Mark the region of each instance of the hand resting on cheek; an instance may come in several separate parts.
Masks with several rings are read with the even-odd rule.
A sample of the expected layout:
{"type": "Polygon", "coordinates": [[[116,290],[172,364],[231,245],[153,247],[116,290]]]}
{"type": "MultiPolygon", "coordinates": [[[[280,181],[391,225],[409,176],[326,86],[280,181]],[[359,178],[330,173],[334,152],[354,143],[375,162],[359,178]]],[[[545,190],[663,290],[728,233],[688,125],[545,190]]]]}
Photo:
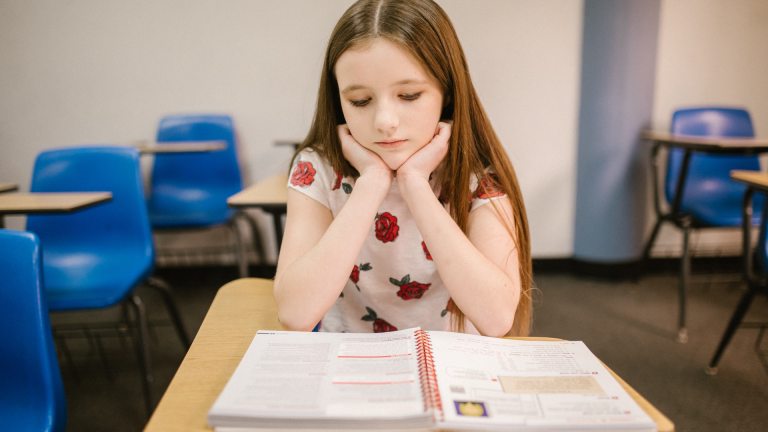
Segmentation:
{"type": "Polygon", "coordinates": [[[338,125],[338,133],[344,157],[359,173],[362,176],[366,174],[377,175],[383,176],[391,181],[393,174],[391,170],[377,154],[365,148],[355,140],[346,124],[338,125]]]}
{"type": "Polygon", "coordinates": [[[447,154],[448,150],[452,127],[449,122],[439,122],[437,126],[436,132],[432,140],[408,158],[398,169],[396,174],[398,178],[415,177],[426,179],[436,170],[447,154]]]}

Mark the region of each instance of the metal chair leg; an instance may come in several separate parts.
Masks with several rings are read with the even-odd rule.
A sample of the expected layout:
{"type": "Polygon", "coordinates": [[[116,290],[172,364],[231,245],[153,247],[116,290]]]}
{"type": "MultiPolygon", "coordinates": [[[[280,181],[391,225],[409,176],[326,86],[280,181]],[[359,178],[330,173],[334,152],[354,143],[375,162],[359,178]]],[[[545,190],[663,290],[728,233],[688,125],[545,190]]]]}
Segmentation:
{"type": "Polygon", "coordinates": [[[690,230],[690,221],[686,219],[682,221],[683,239],[683,250],[681,260],[680,277],[678,286],[679,296],[678,332],[677,339],[679,343],[687,343],[688,339],[688,334],[686,326],[687,292],[687,288],[690,277],[691,269],[691,261],[689,248],[690,230]]]}
{"type": "Polygon", "coordinates": [[[739,327],[751,304],[755,295],[755,290],[750,286],[747,291],[740,300],[738,305],[733,314],[717,348],[706,370],[707,375],[715,375],[717,372],[720,359],[738,327],[739,327]]]}
{"type": "Polygon", "coordinates": [[[145,306],[141,298],[134,294],[130,298],[130,304],[133,308],[136,314],[137,334],[137,353],[142,376],[143,391],[145,398],[145,403],[148,415],[151,414],[153,406],[152,389],[154,378],[152,371],[151,359],[148,344],[148,324],[145,306]]]}
{"type": "Polygon", "coordinates": [[[176,330],[178,336],[186,351],[191,346],[190,339],[185,327],[176,303],[173,298],[170,287],[165,281],[157,277],[150,277],[147,282],[147,285],[157,290],[160,294],[163,300],[176,330]]]}
{"type": "Polygon", "coordinates": [[[657,218],[657,219],[650,236],[646,244],[642,256],[642,260],[645,264],[650,257],[651,251],[654,245],[656,238],[658,235],[661,226],[664,221],[662,218],[657,218]]]}
{"type": "Polygon", "coordinates": [[[243,240],[241,231],[237,222],[238,217],[233,217],[227,224],[227,226],[231,232],[234,238],[234,252],[238,266],[239,277],[242,278],[248,277],[248,261],[247,252],[245,248],[245,243],[243,240]]]}
{"type": "Polygon", "coordinates": [[[253,251],[258,255],[259,263],[264,264],[266,260],[266,253],[264,247],[264,243],[257,224],[253,217],[246,212],[248,211],[243,209],[237,212],[237,216],[245,220],[249,227],[252,240],[253,251]]]}

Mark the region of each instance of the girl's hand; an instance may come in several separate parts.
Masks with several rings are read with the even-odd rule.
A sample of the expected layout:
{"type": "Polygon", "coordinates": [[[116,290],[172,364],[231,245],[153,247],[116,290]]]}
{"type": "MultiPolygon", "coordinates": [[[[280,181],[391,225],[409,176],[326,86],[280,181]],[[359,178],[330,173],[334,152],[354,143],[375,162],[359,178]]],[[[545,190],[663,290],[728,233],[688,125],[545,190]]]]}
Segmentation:
{"type": "Polygon", "coordinates": [[[393,175],[391,170],[377,154],[367,149],[357,142],[346,125],[344,124],[338,126],[338,133],[344,157],[362,176],[366,174],[379,175],[386,178],[391,182],[393,175]]]}
{"type": "Polygon", "coordinates": [[[449,140],[451,133],[452,124],[445,122],[438,122],[436,133],[432,140],[406,160],[397,171],[398,178],[402,178],[414,176],[429,180],[430,175],[434,172],[447,154],[449,145],[449,140]]]}

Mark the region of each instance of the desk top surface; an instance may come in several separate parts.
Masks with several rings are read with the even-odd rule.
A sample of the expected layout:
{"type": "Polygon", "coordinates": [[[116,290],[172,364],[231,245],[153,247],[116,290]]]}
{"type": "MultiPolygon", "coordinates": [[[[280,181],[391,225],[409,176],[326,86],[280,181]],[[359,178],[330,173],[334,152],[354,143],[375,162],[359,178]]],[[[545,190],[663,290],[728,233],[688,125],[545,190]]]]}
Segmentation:
{"type": "Polygon", "coordinates": [[[227,204],[232,207],[256,207],[266,205],[285,205],[287,202],[287,175],[283,174],[279,174],[257,182],[238,193],[228,198],[227,204]]]}
{"type": "Polygon", "coordinates": [[[161,143],[139,142],[136,146],[140,153],[145,154],[167,154],[190,153],[196,153],[218,151],[226,149],[227,145],[227,141],[185,141],[181,142],[167,142],[161,143]]]}
{"type": "MultiPolygon", "coordinates": [[[[144,431],[210,431],[207,425],[207,415],[208,411],[236,368],[258,329],[283,329],[277,318],[275,300],[272,296],[272,280],[248,278],[230,282],[219,290],[189,350],[144,431]]],[[[635,400],[657,424],[658,432],[674,431],[672,422],[614,373],[615,377],[635,400]]]]}
{"type": "Polygon", "coordinates": [[[77,210],[106,201],[111,200],[112,196],[110,192],[81,192],[76,193],[12,193],[0,194],[0,214],[16,214],[49,213],[68,212],[77,210]]]}
{"type": "Polygon", "coordinates": [[[695,150],[712,151],[768,151],[768,139],[762,138],[740,138],[718,137],[708,137],[687,135],[673,134],[666,132],[647,130],[642,133],[641,138],[676,147],[687,148],[695,150]]]}
{"type": "Polygon", "coordinates": [[[15,191],[18,189],[18,185],[13,183],[4,183],[0,182],[0,193],[15,191]]]}
{"type": "Polygon", "coordinates": [[[768,190],[768,173],[760,171],[733,170],[730,174],[733,179],[747,184],[752,187],[759,190],[768,190]]]}

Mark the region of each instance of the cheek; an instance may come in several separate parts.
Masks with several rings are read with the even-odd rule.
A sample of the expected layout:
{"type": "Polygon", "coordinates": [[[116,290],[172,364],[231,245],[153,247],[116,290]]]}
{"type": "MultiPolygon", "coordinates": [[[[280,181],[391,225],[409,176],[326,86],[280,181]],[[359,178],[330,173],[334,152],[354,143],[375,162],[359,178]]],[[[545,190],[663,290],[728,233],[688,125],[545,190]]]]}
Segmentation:
{"type": "Polygon", "coordinates": [[[365,135],[363,126],[364,122],[360,115],[353,110],[343,107],[342,110],[346,124],[355,140],[362,144],[364,140],[365,135]]]}
{"type": "Polygon", "coordinates": [[[440,121],[441,107],[441,100],[436,98],[431,100],[427,101],[416,110],[412,115],[414,130],[414,134],[420,147],[432,140],[436,132],[438,123],[440,121]]]}

